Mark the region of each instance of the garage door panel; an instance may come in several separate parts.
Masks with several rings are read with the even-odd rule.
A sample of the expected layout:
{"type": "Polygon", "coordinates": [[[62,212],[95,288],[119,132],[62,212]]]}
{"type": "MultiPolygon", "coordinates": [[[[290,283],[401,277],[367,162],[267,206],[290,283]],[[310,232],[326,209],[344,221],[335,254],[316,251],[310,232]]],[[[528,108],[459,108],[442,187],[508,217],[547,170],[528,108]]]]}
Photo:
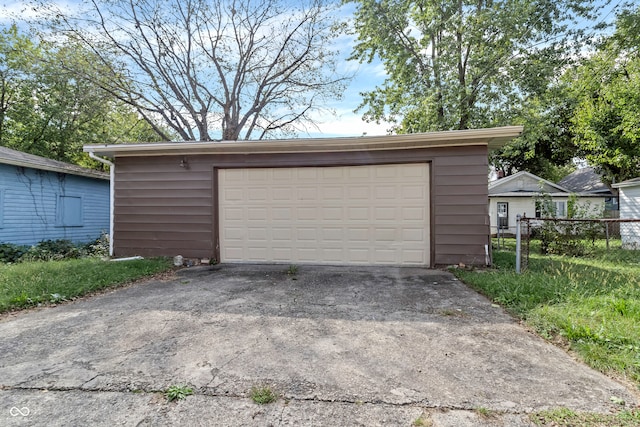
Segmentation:
{"type": "Polygon", "coordinates": [[[240,208],[225,207],[220,209],[222,219],[226,221],[241,220],[243,219],[244,209],[240,208]]]}
{"type": "Polygon", "coordinates": [[[318,234],[316,229],[314,228],[298,228],[296,234],[296,240],[301,242],[310,241],[314,243],[318,240],[318,234]]]}
{"type": "Polygon", "coordinates": [[[375,264],[391,264],[395,262],[397,258],[397,251],[391,250],[378,249],[374,251],[375,255],[375,264]]]}
{"type": "Polygon", "coordinates": [[[401,210],[402,214],[401,219],[403,221],[418,221],[422,223],[426,218],[427,212],[423,208],[419,207],[413,207],[409,208],[404,208],[401,210]]]}
{"type": "Polygon", "coordinates": [[[324,221],[340,221],[343,217],[343,208],[339,207],[325,207],[323,208],[322,209],[322,215],[321,219],[324,221]]]}
{"type": "Polygon", "coordinates": [[[375,188],[375,197],[378,199],[396,199],[397,197],[398,186],[393,185],[395,186],[380,186],[375,188]]]}
{"type": "Polygon", "coordinates": [[[371,198],[370,188],[366,187],[351,187],[347,189],[349,199],[354,201],[359,200],[366,202],[371,198]]]}
{"type": "Polygon", "coordinates": [[[222,262],[280,262],[295,263],[429,265],[429,177],[427,164],[409,164],[405,165],[378,165],[346,167],[275,168],[249,169],[219,169],[220,250],[222,262]]]}
{"type": "Polygon", "coordinates": [[[260,201],[264,201],[268,199],[268,189],[265,187],[258,187],[254,188],[250,188],[247,194],[248,201],[249,200],[251,200],[255,202],[260,201]]]}
{"type": "Polygon", "coordinates": [[[228,227],[224,229],[224,236],[226,240],[235,240],[242,241],[244,238],[244,228],[234,227],[228,227]]]}
{"type": "Polygon", "coordinates": [[[261,218],[266,219],[270,219],[274,221],[284,221],[289,222],[294,219],[294,215],[293,208],[287,207],[276,207],[271,209],[269,216],[266,210],[264,216],[261,218]]]}
{"type": "Polygon", "coordinates": [[[358,168],[347,168],[346,171],[345,178],[356,179],[358,179],[369,178],[370,174],[370,170],[365,167],[362,167],[358,168]]]}
{"type": "Polygon", "coordinates": [[[292,200],[293,196],[292,195],[291,188],[287,187],[278,187],[274,188],[271,188],[271,199],[274,201],[288,201],[292,200]]]}
{"type": "Polygon", "coordinates": [[[414,264],[418,265],[422,263],[422,260],[427,256],[424,250],[401,250],[402,255],[401,256],[403,260],[405,260],[406,264],[414,264]]]}
{"type": "Polygon", "coordinates": [[[393,221],[397,216],[397,210],[400,208],[392,207],[379,207],[374,209],[374,219],[377,221],[393,221]]]}
{"type": "Polygon", "coordinates": [[[418,201],[426,201],[427,192],[424,187],[415,185],[407,185],[401,187],[402,199],[410,199],[418,201]]]}
{"type": "Polygon", "coordinates": [[[421,228],[402,228],[402,235],[400,240],[405,241],[412,241],[421,242],[426,240],[425,230],[421,228]]]}
{"type": "Polygon", "coordinates": [[[271,252],[273,257],[273,261],[278,262],[290,262],[293,258],[293,252],[292,248],[288,247],[276,247],[271,248],[271,252]]]}
{"type": "Polygon", "coordinates": [[[385,242],[394,242],[399,240],[399,234],[397,228],[376,228],[374,231],[374,237],[375,241],[385,242]]]}
{"type": "Polygon", "coordinates": [[[293,230],[288,227],[271,227],[271,235],[273,241],[278,241],[291,242],[293,235],[293,230]]]}

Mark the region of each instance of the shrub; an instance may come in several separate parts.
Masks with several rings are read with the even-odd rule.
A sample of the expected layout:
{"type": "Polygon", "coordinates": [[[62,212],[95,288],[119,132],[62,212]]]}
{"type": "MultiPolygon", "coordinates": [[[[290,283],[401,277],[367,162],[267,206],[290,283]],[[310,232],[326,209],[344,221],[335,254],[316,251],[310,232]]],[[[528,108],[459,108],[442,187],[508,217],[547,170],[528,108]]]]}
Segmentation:
{"type": "Polygon", "coordinates": [[[100,237],[95,240],[83,245],[82,249],[88,257],[89,256],[104,258],[109,257],[109,251],[110,247],[109,240],[109,235],[103,232],[100,237]]]}
{"type": "MultiPolygon", "coordinates": [[[[543,221],[542,225],[535,228],[534,235],[539,238],[541,242],[540,248],[543,255],[547,253],[574,256],[584,255],[589,249],[587,243],[593,247],[596,239],[603,235],[603,225],[598,222],[585,221],[583,222],[565,221],[557,214],[555,205],[548,193],[544,193],[536,199],[536,206],[542,217],[547,218],[558,218],[558,221],[543,221]]],[[[575,194],[570,194],[567,203],[566,219],[596,219],[602,217],[601,213],[592,208],[589,202],[580,204],[575,194]]]]}
{"type": "Polygon", "coordinates": [[[57,240],[44,240],[33,246],[24,254],[21,260],[28,261],[48,261],[80,258],[82,254],[81,250],[69,240],[65,239],[61,239],[57,240]]]}
{"type": "Polygon", "coordinates": [[[9,243],[0,243],[0,262],[5,263],[13,263],[18,262],[23,255],[29,250],[28,246],[20,245],[9,243]]]}
{"type": "Polygon", "coordinates": [[[76,259],[86,257],[97,257],[104,258],[109,256],[109,236],[104,232],[99,238],[85,244],[75,244],[71,241],[66,239],[50,240],[44,240],[32,246],[21,245],[9,243],[0,243],[0,263],[10,263],[36,261],[52,261],[70,259],[76,259]]]}

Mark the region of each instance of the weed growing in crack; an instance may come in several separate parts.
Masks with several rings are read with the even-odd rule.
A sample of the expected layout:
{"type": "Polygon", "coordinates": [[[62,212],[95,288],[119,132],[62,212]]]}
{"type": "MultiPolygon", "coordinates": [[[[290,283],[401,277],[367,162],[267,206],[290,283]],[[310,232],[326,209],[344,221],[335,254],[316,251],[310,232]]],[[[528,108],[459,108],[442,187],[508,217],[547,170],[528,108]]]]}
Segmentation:
{"type": "Polygon", "coordinates": [[[474,409],[481,417],[488,418],[492,417],[494,414],[495,413],[491,410],[487,408],[483,407],[478,407],[474,409]]]}
{"type": "Polygon", "coordinates": [[[164,392],[165,396],[169,402],[176,400],[180,400],[185,399],[188,395],[193,395],[193,389],[189,387],[185,386],[179,386],[175,385],[171,386],[164,392]]]}
{"type": "Polygon", "coordinates": [[[289,266],[287,270],[287,274],[290,276],[295,276],[298,272],[298,266],[293,264],[289,266]]]}
{"type": "Polygon", "coordinates": [[[269,386],[263,386],[261,387],[253,386],[250,392],[250,397],[254,403],[259,404],[268,404],[276,401],[278,396],[274,393],[269,386]]]}

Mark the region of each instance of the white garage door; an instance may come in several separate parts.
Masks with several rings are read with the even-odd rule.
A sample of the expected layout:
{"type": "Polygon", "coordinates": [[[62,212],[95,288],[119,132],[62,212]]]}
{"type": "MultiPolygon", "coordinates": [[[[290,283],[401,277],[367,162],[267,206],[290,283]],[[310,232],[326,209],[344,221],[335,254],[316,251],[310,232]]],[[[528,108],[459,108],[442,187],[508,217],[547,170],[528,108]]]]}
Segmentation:
{"type": "Polygon", "coordinates": [[[409,164],[332,167],[219,169],[220,252],[222,262],[259,262],[328,264],[429,265],[429,167],[427,163],[409,164]]]}

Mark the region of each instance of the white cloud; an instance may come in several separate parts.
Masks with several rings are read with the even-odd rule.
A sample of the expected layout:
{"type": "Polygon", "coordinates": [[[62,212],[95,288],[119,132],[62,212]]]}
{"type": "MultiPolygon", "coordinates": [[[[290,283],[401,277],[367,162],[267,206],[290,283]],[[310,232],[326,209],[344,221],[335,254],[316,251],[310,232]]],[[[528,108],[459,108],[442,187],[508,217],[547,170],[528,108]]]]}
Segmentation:
{"type": "Polygon", "coordinates": [[[307,136],[300,134],[300,137],[329,137],[375,135],[386,135],[392,124],[384,122],[379,124],[365,122],[358,113],[354,113],[348,110],[343,110],[334,116],[329,113],[315,117],[318,125],[318,129],[309,129],[307,136]]]}

